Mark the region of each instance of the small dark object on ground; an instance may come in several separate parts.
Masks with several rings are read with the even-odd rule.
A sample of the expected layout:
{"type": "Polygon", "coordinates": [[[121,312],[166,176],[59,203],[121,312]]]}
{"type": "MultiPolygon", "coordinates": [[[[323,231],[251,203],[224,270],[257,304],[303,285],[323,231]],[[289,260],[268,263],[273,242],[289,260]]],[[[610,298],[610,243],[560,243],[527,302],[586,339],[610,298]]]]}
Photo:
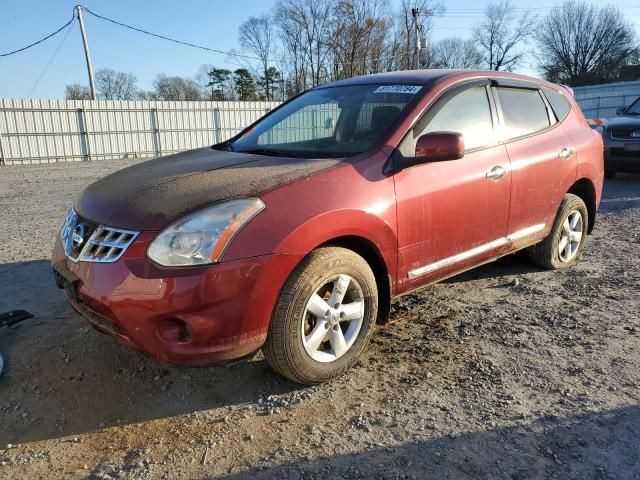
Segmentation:
{"type": "MultiPolygon", "coordinates": [[[[9,327],[21,321],[33,318],[32,314],[24,310],[14,310],[1,314],[0,315],[0,328],[5,327],[9,327]]],[[[4,363],[2,356],[0,354],[0,375],[2,374],[4,363]]]]}
{"type": "Polygon", "coordinates": [[[8,327],[13,325],[21,321],[33,318],[33,314],[30,313],[24,310],[14,310],[1,314],[0,315],[0,328],[4,327],[8,327]]]}

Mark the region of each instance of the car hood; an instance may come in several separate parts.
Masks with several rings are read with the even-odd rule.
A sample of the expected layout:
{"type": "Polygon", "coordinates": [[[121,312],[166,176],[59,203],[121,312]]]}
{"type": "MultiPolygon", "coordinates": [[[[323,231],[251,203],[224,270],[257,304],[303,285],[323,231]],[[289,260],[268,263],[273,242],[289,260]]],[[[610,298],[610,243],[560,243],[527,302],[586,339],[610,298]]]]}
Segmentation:
{"type": "Polygon", "coordinates": [[[608,127],[636,127],[640,128],[640,116],[623,116],[619,117],[613,118],[607,120],[606,125],[608,127]]]}
{"type": "Polygon", "coordinates": [[[93,183],[82,192],[74,207],[81,216],[100,224],[134,230],[159,230],[186,214],[215,203],[234,198],[253,196],[265,191],[338,164],[340,159],[308,159],[275,157],[226,152],[206,147],[143,162],[120,170],[93,183]]]}

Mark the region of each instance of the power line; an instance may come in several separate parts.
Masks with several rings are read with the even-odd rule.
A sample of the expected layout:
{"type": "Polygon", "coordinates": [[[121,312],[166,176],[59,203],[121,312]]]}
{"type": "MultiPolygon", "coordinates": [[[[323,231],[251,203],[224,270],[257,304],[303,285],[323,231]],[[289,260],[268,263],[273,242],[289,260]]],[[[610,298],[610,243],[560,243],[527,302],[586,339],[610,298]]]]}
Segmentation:
{"type": "Polygon", "coordinates": [[[10,52],[0,54],[0,57],[5,57],[24,51],[41,43],[58,34],[72,23],[75,19],[75,11],[70,20],[54,32],[41,39],[26,46],[10,52]]]}
{"type": "MultiPolygon", "coordinates": [[[[212,52],[240,58],[252,60],[257,60],[261,61],[262,59],[253,56],[241,54],[229,51],[220,50],[180,40],[155,33],[136,27],[124,23],[98,14],[83,5],[83,9],[95,17],[128,29],[168,41],[174,43],[212,52]]],[[[404,56],[413,55],[413,52],[405,52],[394,55],[389,55],[377,58],[368,59],[368,62],[380,62],[391,59],[397,59],[404,56]]],[[[273,59],[268,59],[269,62],[276,63],[281,63],[277,60],[273,59]]],[[[359,63],[361,62],[340,62],[344,64],[350,64],[359,63]]]]}
{"type": "Polygon", "coordinates": [[[37,87],[58,53],[65,42],[69,34],[73,28],[72,23],[68,27],[66,32],[58,46],[50,58],[40,75],[29,92],[27,96],[29,99],[37,87]]]}
{"type": "Polygon", "coordinates": [[[216,49],[180,40],[169,37],[129,25],[107,17],[97,14],[83,5],[83,9],[95,17],[131,30],[165,40],[171,42],[183,45],[216,53],[254,60],[261,60],[260,58],[216,49]]]}

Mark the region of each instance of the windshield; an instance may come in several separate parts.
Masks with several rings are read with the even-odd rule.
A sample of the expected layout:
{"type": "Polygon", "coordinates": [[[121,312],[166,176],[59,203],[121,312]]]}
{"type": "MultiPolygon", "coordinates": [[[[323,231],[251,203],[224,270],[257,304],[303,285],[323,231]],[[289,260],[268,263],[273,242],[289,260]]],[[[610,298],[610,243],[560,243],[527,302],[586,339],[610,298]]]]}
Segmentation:
{"type": "Polygon", "coordinates": [[[423,92],[423,86],[397,85],[353,85],[355,86],[329,87],[309,91],[296,98],[259,122],[242,136],[230,144],[230,151],[268,155],[313,158],[335,158],[352,156],[367,151],[380,142],[399,122],[408,108],[423,92]]]}
{"type": "Polygon", "coordinates": [[[624,114],[631,115],[640,115],[640,98],[633,103],[627,109],[624,114]]]}

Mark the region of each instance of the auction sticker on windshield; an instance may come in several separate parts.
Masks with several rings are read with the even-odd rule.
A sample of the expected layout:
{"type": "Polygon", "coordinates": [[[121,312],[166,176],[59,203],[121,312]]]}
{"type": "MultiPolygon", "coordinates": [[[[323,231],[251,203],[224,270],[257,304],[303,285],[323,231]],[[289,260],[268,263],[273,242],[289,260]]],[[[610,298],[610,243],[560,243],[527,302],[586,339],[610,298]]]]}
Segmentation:
{"type": "Polygon", "coordinates": [[[419,92],[422,88],[422,86],[398,85],[387,85],[385,86],[381,86],[374,90],[373,94],[415,94],[419,92]]]}

